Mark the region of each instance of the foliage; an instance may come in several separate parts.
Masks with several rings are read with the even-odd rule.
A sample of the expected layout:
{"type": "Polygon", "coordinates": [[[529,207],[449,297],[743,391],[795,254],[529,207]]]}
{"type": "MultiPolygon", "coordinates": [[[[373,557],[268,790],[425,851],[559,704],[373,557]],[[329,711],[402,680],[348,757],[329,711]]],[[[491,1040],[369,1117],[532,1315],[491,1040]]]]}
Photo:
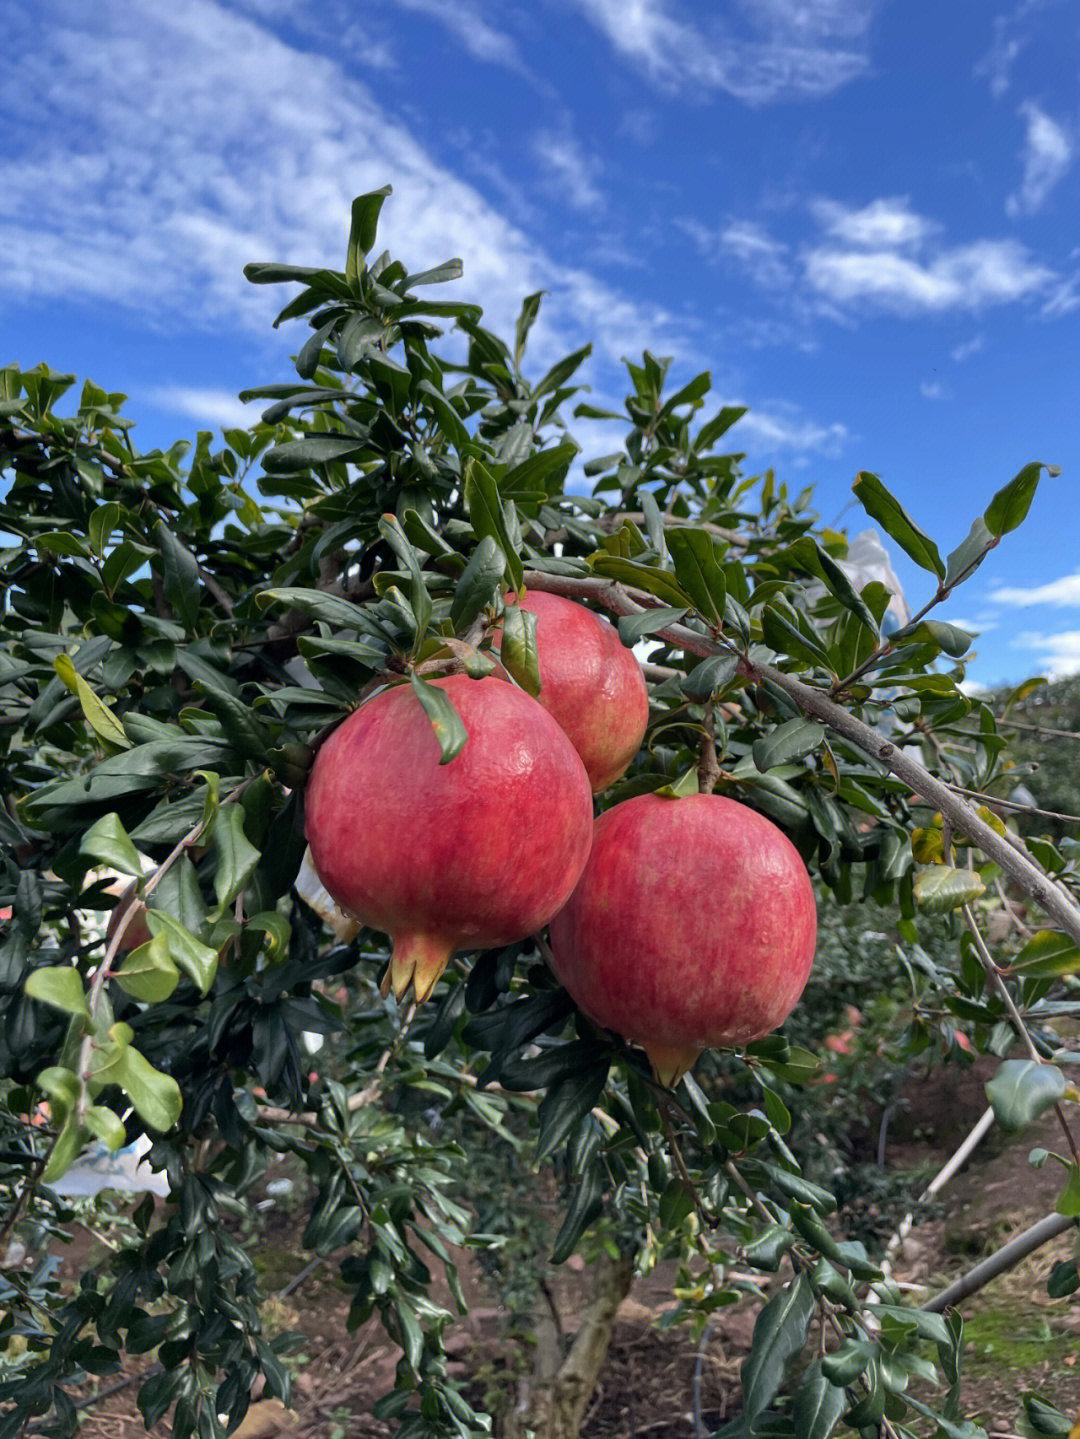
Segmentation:
{"type": "Polygon", "coordinates": [[[337,722],[378,686],[412,679],[452,757],[462,738],[423,677],[492,669],[491,640],[509,589],[551,589],[608,610],[627,644],[647,643],[652,718],[643,752],[601,805],[647,790],[719,788],[780,823],[841,907],[859,900],[901,915],[894,944],[863,934],[859,1001],[906,1007],[905,1053],[948,1053],[957,1036],[1003,1059],[1019,1036],[1032,1062],[995,1080],[1009,1121],[1072,1098],[1053,1024],[1078,1012],[1077,846],[1057,834],[1014,843],[998,815],[957,791],[994,792],[1008,761],[993,704],[962,689],[968,635],[927,616],[1025,516],[1043,466],[1029,465],[997,493],[947,558],[870,473],[855,482],[866,511],[929,575],[930,599],[903,629],[883,630],[888,591],[845,570],[846,535],[820,526],[810,500],[716,449],[743,411],[727,406],[701,421],[709,375],[669,388],[666,359],[631,361],[624,414],[580,398],[581,349],[532,376],[525,349],[541,297],[527,297],[511,344],[483,328],[478,306],[429,298],[429,286],[458,277],[457,261],[412,276],[386,253],[371,259],[384,191],[356,199],[344,271],[257,263],[252,282],[300,286],[278,318],[308,322],[293,378],[246,392],[266,403],[260,423],[145,454],[135,448],[121,395],[84,383],[73,414],[61,408],[74,379],[45,367],[0,370],[2,579],[0,905],[13,908],[0,954],[3,1240],[31,1221],[63,1224],[64,1204],[49,1187],[94,1139],[115,1147],[148,1132],[173,1189],[159,1225],[147,1200],[134,1211],[139,1237],[65,1296],[43,1274],[6,1273],[0,1339],[23,1354],[0,1384],[0,1435],[75,1432],[71,1385],[152,1350],[162,1365],[138,1394],[148,1426],[171,1409],[174,1436],[219,1436],[241,1422],[256,1375],[287,1400],[286,1340],[261,1334],[256,1270],[233,1232],[271,1155],[291,1154],[312,1180],[305,1247],[341,1258],[356,1325],[375,1312],[402,1353],[395,1387],[375,1408],[405,1435],[473,1435],[489,1429],[448,1377],[441,1336],[452,1316],[431,1299],[433,1265],[455,1286],[452,1248],[499,1246],[466,1205],[470,1151],[495,1142],[564,1177],[566,1202],[550,1258],[562,1261],[595,1233],[645,1270],[662,1256],[682,1261],[675,1321],[694,1324],[748,1292],[766,1294],[743,1375],[746,1413],[726,1434],[827,1435],[838,1422],[896,1433],[938,1411],[944,1432],[980,1433],[960,1420],[961,1322],[908,1307],[861,1242],[845,1237],[829,1187],[802,1173],[791,1117],[820,1107],[818,1033],[805,1018],[663,1091],[638,1052],[578,1014],[545,965],[543,938],[457,961],[416,1016],[378,995],[387,944],[369,931],[342,945],[291,889],[304,853],[302,789],[313,752],[337,722]],[[103,932],[114,874],[135,878],[153,937],[128,954],[103,932]],[[980,929],[1001,888],[1025,895],[1033,936],[990,955],[980,929]],[[575,418],[619,427],[610,455],[585,461],[571,433],[575,418]],[[948,915],[949,946],[924,943],[926,914],[948,915]],[[937,1385],[936,1412],[907,1392],[913,1375],[937,1385]],[[328,1036],[313,1070],[306,1035],[328,1036]]]}

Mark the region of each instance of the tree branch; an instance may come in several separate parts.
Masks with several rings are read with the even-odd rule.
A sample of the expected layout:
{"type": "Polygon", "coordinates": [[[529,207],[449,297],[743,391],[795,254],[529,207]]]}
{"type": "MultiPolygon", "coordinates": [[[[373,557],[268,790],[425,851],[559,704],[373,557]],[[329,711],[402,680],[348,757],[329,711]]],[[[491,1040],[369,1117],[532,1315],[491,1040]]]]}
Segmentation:
{"type": "MultiPolygon", "coordinates": [[[[769,664],[753,661],[730,645],[679,624],[657,631],[652,638],[701,657],[722,653],[738,654],[742,673],[754,681],[768,680],[787,694],[799,707],[877,761],[938,810],[1033,899],[1040,904],[1052,921],[1080,945],[1080,907],[1058,888],[1026,851],[1015,848],[980,817],[972,805],[935,777],[918,760],[829,698],[824,692],[769,664]]],[[[593,601],[616,614],[634,614],[656,606],[652,596],[605,579],[526,572],[525,583],[530,588],[593,601]]]]}
{"type": "Polygon", "coordinates": [[[1077,1221],[1074,1217],[1054,1214],[1044,1218],[1005,1245],[993,1255],[982,1261],[962,1277],[921,1307],[925,1312],[940,1313],[983,1287],[999,1275],[1019,1263],[1036,1249],[1075,1225],[1077,1221]]]}

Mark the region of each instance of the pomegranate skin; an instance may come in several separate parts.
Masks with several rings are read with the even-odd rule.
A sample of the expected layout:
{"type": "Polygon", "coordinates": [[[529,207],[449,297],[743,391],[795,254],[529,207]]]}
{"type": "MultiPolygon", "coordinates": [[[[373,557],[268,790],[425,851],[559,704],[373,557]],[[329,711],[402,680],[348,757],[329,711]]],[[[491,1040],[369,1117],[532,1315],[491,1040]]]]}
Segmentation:
{"type": "Polygon", "coordinates": [[[541,685],[538,701],[564,729],[584,762],[594,794],[605,790],[624,773],[641,746],[648,720],[648,691],[642,670],[632,651],[623,645],[615,628],[605,619],[571,600],[541,591],[528,591],[519,601],[509,594],[506,600],[537,616],[538,663],[541,685]]]}
{"type": "Polygon", "coordinates": [[[613,807],[597,819],[591,856],[570,901],[549,925],[555,973],[581,1009],[597,1023],[644,1047],[662,1083],[675,1084],[706,1047],[740,1045],[774,1031],[795,1007],[808,979],[815,951],[817,922],[815,896],[802,858],[783,832],[760,814],[728,798],[709,794],[676,799],[643,794],[613,807]]]}
{"type": "Polygon", "coordinates": [[[433,681],[451,700],[470,734],[457,758],[443,766],[433,727],[409,684],[379,692],[338,727],[319,750],[310,774],[305,801],[306,832],[314,865],[327,891],[346,914],[391,936],[394,950],[384,986],[402,999],[411,983],[418,1003],[427,997],[453,951],[503,946],[536,932],[566,902],[583,869],[592,840],[592,799],[585,768],[561,728],[527,693],[495,677],[475,680],[460,674],[433,681]]]}

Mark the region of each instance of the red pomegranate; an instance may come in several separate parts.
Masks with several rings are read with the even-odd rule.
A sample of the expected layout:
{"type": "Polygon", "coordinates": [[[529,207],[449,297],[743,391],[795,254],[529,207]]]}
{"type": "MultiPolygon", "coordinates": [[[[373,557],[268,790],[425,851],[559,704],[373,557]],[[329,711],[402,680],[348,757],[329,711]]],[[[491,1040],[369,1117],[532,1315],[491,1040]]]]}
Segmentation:
{"type": "Polygon", "coordinates": [[[597,819],[591,857],[569,902],[550,924],[555,972],[581,1009],[597,1023],[644,1047],[661,1082],[673,1085],[690,1068],[703,1048],[742,1044],[771,1032],[791,1013],[805,986],[815,953],[817,905],[803,859],[782,831],[759,813],[725,797],[708,794],[675,799],[643,794],[613,807],[597,819]]]}
{"type": "Polygon", "coordinates": [[[532,697],[498,677],[475,680],[457,674],[432,682],[448,694],[470,738],[458,756],[443,766],[432,724],[408,684],[381,691],[355,711],[320,748],[311,771],[306,794],[306,832],[314,865],[327,891],[346,913],[393,938],[392,960],[383,987],[402,999],[411,982],[417,1002],[425,1000],[454,950],[498,947],[522,939],[539,929],[565,904],[584,867],[592,839],[592,800],[586,771],[564,732],[532,697]]]}
{"type": "MultiPolygon", "coordinates": [[[[132,919],[127,923],[118,945],[118,953],[125,953],[149,942],[152,937],[146,918],[147,907],[144,901],[137,899],[132,919]]],[[[113,909],[106,930],[106,943],[111,942],[119,927],[121,918],[136,894],[137,881],[133,879],[128,883],[119,881],[109,886],[107,892],[118,895],[117,903],[113,909]]]]}
{"type": "Polygon", "coordinates": [[[506,599],[537,616],[537,647],[541,689],[537,699],[564,729],[585,764],[594,794],[607,788],[624,773],[641,746],[648,720],[648,691],[640,665],[630,649],[623,645],[616,630],[608,621],[575,602],[547,592],[529,591],[517,602],[511,594],[506,599]]]}

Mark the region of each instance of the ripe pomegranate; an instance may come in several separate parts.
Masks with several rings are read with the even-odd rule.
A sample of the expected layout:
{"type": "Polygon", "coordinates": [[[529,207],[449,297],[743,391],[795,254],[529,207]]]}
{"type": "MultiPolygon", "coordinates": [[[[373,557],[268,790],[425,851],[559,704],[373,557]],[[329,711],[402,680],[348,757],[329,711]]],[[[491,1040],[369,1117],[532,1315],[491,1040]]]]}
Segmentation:
{"type": "Polygon", "coordinates": [[[550,924],[550,940],[556,974],[582,1010],[597,1023],[644,1047],[661,1082],[673,1085],[691,1067],[703,1048],[743,1044],[771,1032],[789,1015],[805,987],[815,952],[817,906],[803,859],[782,831],[758,813],[726,797],[705,794],[674,799],[643,794],[613,807],[597,819],[591,857],[569,902],[550,924]]]}
{"type": "Polygon", "coordinates": [[[330,737],[316,755],[306,792],[306,831],[313,863],[327,891],[344,912],[392,937],[394,951],[383,987],[402,999],[411,982],[417,1002],[425,1000],[454,950],[498,947],[531,935],[565,904],[584,867],[592,838],[592,802],[586,771],[566,735],[536,701],[520,689],[494,676],[476,680],[458,674],[432,682],[447,693],[470,735],[460,755],[444,766],[432,725],[409,685],[383,690],[361,706],[330,737]]]}
{"type": "Polygon", "coordinates": [[[648,692],[640,665],[630,649],[623,645],[616,630],[607,620],[569,599],[539,591],[530,591],[517,600],[510,594],[506,600],[537,616],[538,663],[541,685],[538,701],[560,724],[581,756],[594,793],[602,792],[623,774],[640,748],[648,720],[648,692]]]}

